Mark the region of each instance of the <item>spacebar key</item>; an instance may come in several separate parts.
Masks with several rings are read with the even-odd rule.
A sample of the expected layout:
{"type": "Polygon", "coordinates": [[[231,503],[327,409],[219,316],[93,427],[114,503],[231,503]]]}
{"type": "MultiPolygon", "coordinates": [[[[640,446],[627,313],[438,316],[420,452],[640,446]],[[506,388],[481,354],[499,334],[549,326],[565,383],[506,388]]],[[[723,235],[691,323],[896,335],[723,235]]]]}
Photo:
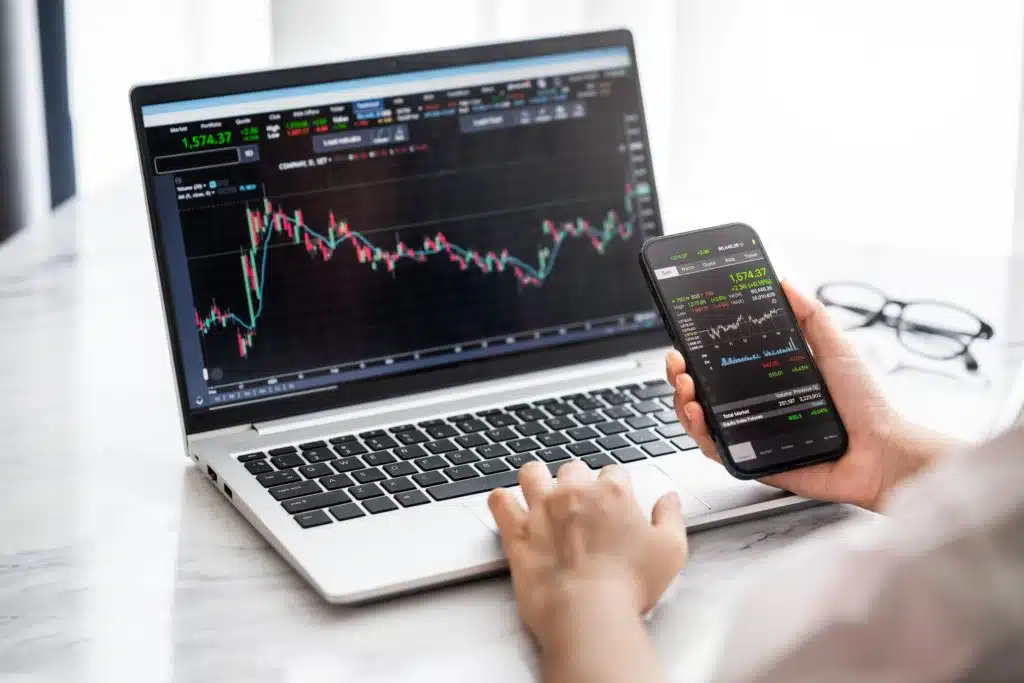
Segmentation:
{"type": "Polygon", "coordinates": [[[518,472],[513,470],[507,472],[464,480],[448,484],[436,486],[427,489],[427,493],[439,501],[485,492],[498,488],[516,485],[518,472]]]}

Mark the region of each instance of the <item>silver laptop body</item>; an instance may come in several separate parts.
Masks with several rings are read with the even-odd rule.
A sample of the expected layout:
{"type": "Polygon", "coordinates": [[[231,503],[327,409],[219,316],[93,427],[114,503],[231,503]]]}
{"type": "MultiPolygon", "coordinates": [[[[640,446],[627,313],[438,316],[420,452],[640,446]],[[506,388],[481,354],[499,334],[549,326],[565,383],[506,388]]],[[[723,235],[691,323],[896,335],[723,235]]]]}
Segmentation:
{"type": "Polygon", "coordinates": [[[501,571],[505,564],[485,500],[489,489],[514,485],[517,468],[530,459],[544,460],[553,470],[572,457],[594,468],[621,461],[630,471],[640,504],[647,509],[670,487],[680,491],[691,530],[811,504],[755,482],[739,482],[702,456],[674,418],[663,370],[666,339],[635,262],[641,242],[662,231],[631,35],[623,30],[599,33],[278,71],[136,87],[132,101],[188,455],[223,495],[328,602],[355,603],[501,571]]]}

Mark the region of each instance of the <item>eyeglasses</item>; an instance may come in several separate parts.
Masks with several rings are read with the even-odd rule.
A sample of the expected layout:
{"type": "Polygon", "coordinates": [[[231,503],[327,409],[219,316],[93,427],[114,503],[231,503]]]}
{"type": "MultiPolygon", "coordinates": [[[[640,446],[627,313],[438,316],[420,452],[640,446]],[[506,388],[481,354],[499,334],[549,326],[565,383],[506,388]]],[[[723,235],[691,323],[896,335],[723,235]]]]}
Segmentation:
{"type": "Polygon", "coordinates": [[[871,327],[879,323],[893,329],[903,346],[916,354],[938,360],[951,360],[962,356],[968,371],[975,372],[979,365],[969,347],[977,339],[992,339],[994,332],[992,326],[967,310],[952,304],[932,300],[912,301],[895,300],[871,285],[855,282],[825,283],[817,289],[816,297],[830,308],[835,322],[846,330],[871,327]]]}

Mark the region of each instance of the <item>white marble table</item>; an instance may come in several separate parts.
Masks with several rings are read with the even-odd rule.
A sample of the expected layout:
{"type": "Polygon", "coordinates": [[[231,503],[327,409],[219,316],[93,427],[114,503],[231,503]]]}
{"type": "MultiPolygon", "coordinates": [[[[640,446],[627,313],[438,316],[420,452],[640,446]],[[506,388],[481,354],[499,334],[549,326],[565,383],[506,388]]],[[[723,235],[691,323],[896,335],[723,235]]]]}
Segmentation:
{"type": "MultiPolygon", "coordinates": [[[[184,459],[141,192],[132,181],[112,193],[63,208],[52,220],[0,249],[0,679],[113,682],[212,681],[524,681],[533,677],[533,652],[518,623],[506,578],[494,578],[360,608],[326,606],[184,459]]],[[[850,508],[827,506],[697,534],[678,593],[659,612],[651,628],[675,680],[700,681],[717,646],[719,626],[738,587],[761,562],[819,528],[850,517],[876,523],[872,516],[850,508]]],[[[973,437],[982,433],[999,390],[1003,353],[994,347],[981,354],[992,382],[967,388],[954,380],[915,372],[889,373],[885,382],[896,402],[918,418],[973,437]]],[[[905,296],[896,284],[923,285],[905,271],[927,266],[927,260],[824,243],[773,253],[778,266],[802,283],[837,277],[868,279],[905,296]]],[[[1006,261],[980,259],[969,267],[973,280],[933,293],[974,305],[998,327],[1010,314],[1006,261]]]]}

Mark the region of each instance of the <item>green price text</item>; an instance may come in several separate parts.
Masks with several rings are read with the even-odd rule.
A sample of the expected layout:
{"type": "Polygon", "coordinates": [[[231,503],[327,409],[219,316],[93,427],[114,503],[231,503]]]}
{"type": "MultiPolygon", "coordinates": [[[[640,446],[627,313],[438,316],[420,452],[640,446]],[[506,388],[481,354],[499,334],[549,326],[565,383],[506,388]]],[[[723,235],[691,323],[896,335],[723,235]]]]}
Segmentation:
{"type": "Polygon", "coordinates": [[[740,271],[729,275],[730,279],[733,283],[744,282],[750,280],[754,280],[764,278],[766,274],[766,267],[759,267],[761,268],[749,269],[744,271],[740,271]]]}
{"type": "Polygon", "coordinates": [[[181,138],[181,142],[184,148],[189,150],[200,149],[205,147],[226,145],[231,143],[232,135],[232,131],[220,131],[215,133],[207,133],[194,135],[181,138]]]}

